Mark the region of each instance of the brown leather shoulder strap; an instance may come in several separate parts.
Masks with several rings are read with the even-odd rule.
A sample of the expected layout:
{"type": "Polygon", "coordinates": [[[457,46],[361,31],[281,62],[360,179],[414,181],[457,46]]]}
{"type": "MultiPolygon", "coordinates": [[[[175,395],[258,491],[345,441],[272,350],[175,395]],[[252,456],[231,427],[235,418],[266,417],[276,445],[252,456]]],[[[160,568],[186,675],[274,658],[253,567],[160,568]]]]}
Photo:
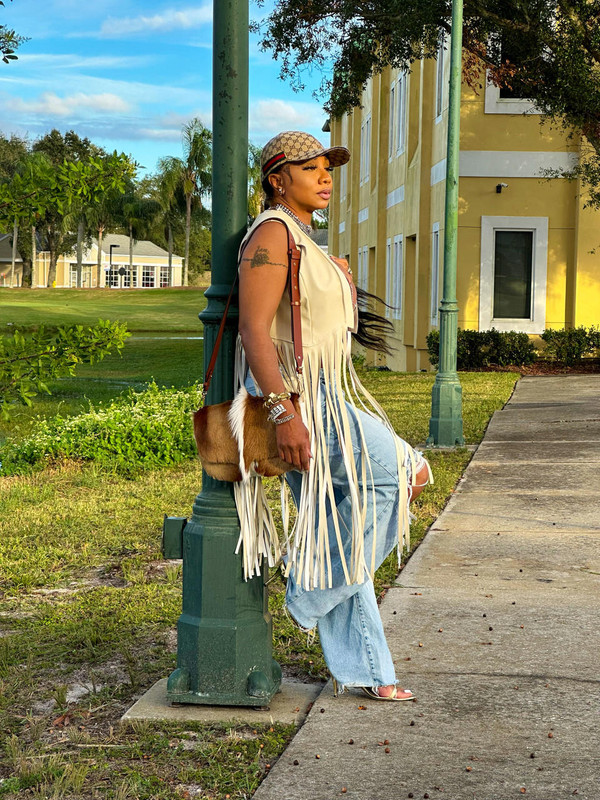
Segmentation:
{"type": "MultiPolygon", "coordinates": [[[[288,274],[287,285],[291,308],[291,316],[292,338],[294,350],[294,357],[297,374],[302,374],[303,356],[300,303],[299,274],[301,252],[297,246],[285,221],[278,218],[271,218],[260,223],[258,227],[273,220],[282,223],[286,228],[288,239],[288,274]]],[[[238,279],[240,273],[236,273],[219,328],[203,384],[203,400],[206,396],[211,382],[219,351],[231,302],[238,279]]],[[[248,244],[246,241],[240,253],[240,260],[248,244]]]]}
{"type": "Polygon", "coordinates": [[[238,272],[232,285],[225,307],[213,349],[210,361],[205,374],[203,385],[202,399],[205,399],[209,389],[216,363],[220,347],[231,302],[238,279],[238,272]]]}

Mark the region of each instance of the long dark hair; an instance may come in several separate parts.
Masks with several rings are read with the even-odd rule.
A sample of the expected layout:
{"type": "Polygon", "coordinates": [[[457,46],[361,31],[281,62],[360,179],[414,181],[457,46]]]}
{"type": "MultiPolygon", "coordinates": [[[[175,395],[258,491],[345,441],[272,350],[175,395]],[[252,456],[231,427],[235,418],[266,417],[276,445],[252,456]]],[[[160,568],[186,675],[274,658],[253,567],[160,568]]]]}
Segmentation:
{"type": "Polygon", "coordinates": [[[354,339],[362,346],[391,356],[394,349],[390,346],[387,337],[394,334],[394,327],[390,320],[374,311],[378,303],[388,308],[393,308],[379,297],[357,286],[358,328],[353,335],[354,339]]]}

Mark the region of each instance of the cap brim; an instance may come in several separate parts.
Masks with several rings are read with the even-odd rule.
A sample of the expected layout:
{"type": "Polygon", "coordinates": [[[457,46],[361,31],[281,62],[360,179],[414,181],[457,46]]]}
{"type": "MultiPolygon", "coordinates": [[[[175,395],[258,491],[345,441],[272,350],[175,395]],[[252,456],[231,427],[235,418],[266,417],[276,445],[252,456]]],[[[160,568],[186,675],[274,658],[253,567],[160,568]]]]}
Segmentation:
{"type": "Polygon", "coordinates": [[[335,147],[320,149],[313,151],[303,156],[301,160],[295,161],[297,160],[288,159],[288,163],[301,163],[320,156],[326,156],[329,160],[331,166],[335,167],[345,165],[350,159],[351,153],[346,147],[340,146],[335,146],[335,147]]]}

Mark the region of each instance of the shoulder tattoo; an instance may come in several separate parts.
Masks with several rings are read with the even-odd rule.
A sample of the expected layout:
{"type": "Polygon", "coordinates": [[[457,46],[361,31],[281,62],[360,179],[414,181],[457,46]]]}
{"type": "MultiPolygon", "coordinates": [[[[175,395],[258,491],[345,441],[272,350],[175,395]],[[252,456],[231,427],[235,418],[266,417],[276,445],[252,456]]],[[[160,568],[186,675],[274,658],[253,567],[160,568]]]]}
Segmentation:
{"type": "Polygon", "coordinates": [[[271,261],[268,249],[263,247],[258,246],[251,258],[243,258],[241,262],[249,262],[250,268],[254,268],[266,265],[281,266],[287,268],[287,264],[281,262],[271,261]]]}

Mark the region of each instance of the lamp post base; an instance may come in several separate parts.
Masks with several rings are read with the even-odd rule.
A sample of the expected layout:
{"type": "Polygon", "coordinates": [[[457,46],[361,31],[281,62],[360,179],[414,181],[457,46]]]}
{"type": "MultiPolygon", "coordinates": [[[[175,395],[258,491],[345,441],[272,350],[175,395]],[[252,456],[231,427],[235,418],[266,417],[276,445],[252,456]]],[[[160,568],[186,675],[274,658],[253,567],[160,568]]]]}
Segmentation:
{"type": "Polygon", "coordinates": [[[426,444],[430,447],[451,447],[464,445],[462,413],[462,389],[457,376],[442,376],[439,372],[432,390],[432,412],[429,424],[429,434],[426,444]]]}
{"type": "Polygon", "coordinates": [[[190,690],[190,672],[183,668],[176,669],[170,676],[167,683],[167,698],[171,703],[222,706],[262,707],[268,705],[276,693],[280,691],[282,676],[281,667],[276,661],[272,660],[271,675],[266,675],[263,671],[254,670],[249,673],[244,692],[214,692],[208,693],[190,690]]]}
{"type": "Polygon", "coordinates": [[[281,669],[272,657],[272,622],[268,607],[268,592],[262,576],[243,580],[241,556],[235,554],[239,533],[239,524],[230,484],[220,483],[205,476],[203,492],[196,499],[192,517],[183,530],[183,612],[178,621],[177,668],[168,679],[167,696],[171,702],[194,704],[246,706],[266,706],[281,685],[281,669]]]}

